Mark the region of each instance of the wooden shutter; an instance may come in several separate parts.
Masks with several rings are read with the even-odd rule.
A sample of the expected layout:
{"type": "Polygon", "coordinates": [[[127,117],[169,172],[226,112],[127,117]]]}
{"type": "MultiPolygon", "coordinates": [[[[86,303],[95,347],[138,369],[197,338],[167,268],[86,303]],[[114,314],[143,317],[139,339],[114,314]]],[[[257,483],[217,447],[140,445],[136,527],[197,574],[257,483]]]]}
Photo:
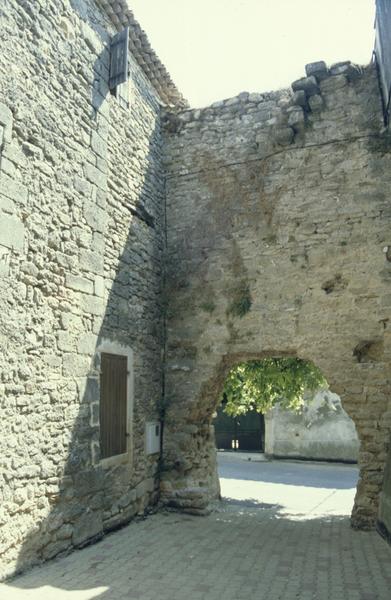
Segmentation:
{"type": "Polygon", "coordinates": [[[129,36],[129,27],[128,27],[113,37],[110,46],[110,65],[109,88],[112,90],[122,83],[126,82],[128,79],[128,58],[129,36]]]}
{"type": "Polygon", "coordinates": [[[100,391],[100,429],[101,457],[105,458],[125,453],[127,449],[127,357],[124,356],[102,353],[101,358],[100,391]]]}

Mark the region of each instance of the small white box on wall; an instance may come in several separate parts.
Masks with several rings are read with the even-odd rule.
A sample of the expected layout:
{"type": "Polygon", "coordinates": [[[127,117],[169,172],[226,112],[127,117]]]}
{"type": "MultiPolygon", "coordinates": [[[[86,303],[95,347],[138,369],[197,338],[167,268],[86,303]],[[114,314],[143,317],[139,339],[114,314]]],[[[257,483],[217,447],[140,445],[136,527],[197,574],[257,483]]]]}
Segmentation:
{"type": "Polygon", "coordinates": [[[161,429],[161,424],[158,421],[146,422],[146,454],[149,455],[161,452],[160,451],[161,429]]]}

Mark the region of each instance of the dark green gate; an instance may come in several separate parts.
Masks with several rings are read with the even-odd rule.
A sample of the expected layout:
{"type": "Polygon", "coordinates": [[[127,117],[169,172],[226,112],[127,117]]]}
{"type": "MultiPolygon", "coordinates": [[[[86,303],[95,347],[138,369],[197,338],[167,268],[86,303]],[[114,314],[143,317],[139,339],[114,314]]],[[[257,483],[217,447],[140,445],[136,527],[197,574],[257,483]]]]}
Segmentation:
{"type": "Polygon", "coordinates": [[[254,411],[248,412],[247,414],[236,417],[231,417],[224,412],[221,406],[217,411],[217,415],[214,421],[216,444],[217,449],[240,451],[251,451],[264,452],[264,416],[254,411]]]}

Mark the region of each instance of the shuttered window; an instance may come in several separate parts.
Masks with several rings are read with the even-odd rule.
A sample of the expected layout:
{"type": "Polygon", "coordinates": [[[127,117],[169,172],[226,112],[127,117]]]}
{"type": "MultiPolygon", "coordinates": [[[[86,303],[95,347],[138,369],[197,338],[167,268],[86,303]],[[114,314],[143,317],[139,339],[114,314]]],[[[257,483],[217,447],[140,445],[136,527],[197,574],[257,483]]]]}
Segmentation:
{"type": "Polygon", "coordinates": [[[101,457],[106,458],[121,454],[126,453],[127,449],[127,373],[128,369],[127,362],[127,357],[113,354],[101,353],[101,360],[100,389],[100,433],[101,457]]]}

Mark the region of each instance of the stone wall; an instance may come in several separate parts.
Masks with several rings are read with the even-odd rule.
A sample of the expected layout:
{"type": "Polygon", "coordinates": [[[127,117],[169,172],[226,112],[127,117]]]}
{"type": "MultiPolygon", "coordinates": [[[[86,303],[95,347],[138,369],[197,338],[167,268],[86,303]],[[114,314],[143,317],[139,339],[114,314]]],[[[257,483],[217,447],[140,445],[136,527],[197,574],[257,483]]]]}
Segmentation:
{"type": "Polygon", "coordinates": [[[353,462],[357,462],[359,447],[359,443],[353,420],[346,413],[343,408],[339,396],[326,389],[321,389],[312,396],[308,396],[304,405],[300,411],[295,411],[281,408],[277,405],[265,415],[265,454],[280,458],[293,458],[353,462]]]}
{"type": "Polygon", "coordinates": [[[163,178],[159,124],[160,106],[158,96],[135,61],[131,59],[130,106],[126,110],[108,91],[108,41],[116,29],[93,0],[1,0],[0,103],[1,160],[0,165],[0,396],[0,576],[5,576],[32,563],[83,544],[141,512],[157,500],[158,455],[146,456],[144,445],[145,421],[159,419],[158,405],[161,398],[161,266],[163,243],[163,178]],[[99,446],[99,351],[113,348],[129,357],[129,398],[133,403],[128,424],[130,435],[127,454],[118,461],[100,461],[99,446]]]}
{"type": "Polygon", "coordinates": [[[293,84],[293,90],[262,94],[244,93],[201,110],[173,112],[166,115],[167,206],[168,241],[166,401],[168,405],[165,427],[165,470],[161,487],[166,503],[202,513],[219,492],[211,420],[227,371],[240,361],[268,356],[296,356],[313,361],[323,372],[332,390],[340,396],[344,408],[354,421],[360,441],[360,478],[351,521],[355,527],[372,527],[376,518],[391,423],[390,388],[391,329],[389,318],[391,303],[391,257],[389,185],[391,174],[390,136],[383,132],[381,104],[375,68],[341,63],[328,68],[322,63],[307,65],[307,76],[293,84]]]}

